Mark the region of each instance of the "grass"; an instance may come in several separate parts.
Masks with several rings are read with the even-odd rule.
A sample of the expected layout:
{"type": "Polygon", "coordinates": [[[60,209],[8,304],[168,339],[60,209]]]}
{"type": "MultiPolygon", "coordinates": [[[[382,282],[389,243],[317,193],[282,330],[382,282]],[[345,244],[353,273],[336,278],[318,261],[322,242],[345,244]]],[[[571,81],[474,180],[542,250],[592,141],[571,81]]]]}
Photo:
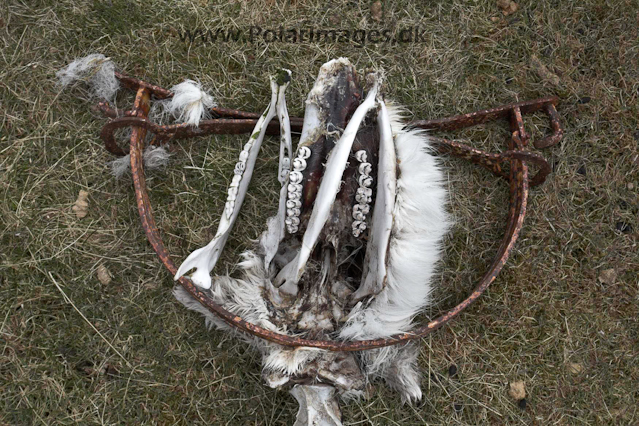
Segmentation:
{"type": "MultiPolygon", "coordinates": [[[[169,88],[185,78],[199,78],[223,106],[261,112],[269,100],[268,74],[283,66],[294,71],[288,101],[291,115],[302,115],[305,95],[323,61],[347,55],[359,69],[382,68],[386,71],[388,96],[404,104],[416,118],[436,118],[553,94],[561,96],[560,113],[566,136],[560,145],[542,152],[555,168],[547,183],[531,191],[527,218],[515,251],[489,292],[460,318],[422,341],[423,402],[407,406],[381,383],[374,383],[370,399],[342,405],[345,424],[571,424],[639,424],[638,230],[639,50],[637,1],[521,2],[518,11],[504,18],[494,1],[383,2],[383,23],[372,19],[369,3],[348,2],[338,7],[310,1],[210,4],[204,1],[10,1],[0,7],[0,424],[292,424],[298,404],[286,393],[263,386],[258,355],[226,334],[205,331],[202,319],[176,303],[171,295],[172,281],[147,243],[139,223],[131,181],[111,177],[106,163],[112,159],[97,136],[106,119],[92,112],[81,90],[61,91],[55,84],[54,73],[74,58],[93,52],[106,53],[128,73],[169,88]],[[392,29],[416,27],[426,30],[425,42],[401,45],[337,43],[258,43],[236,42],[189,46],[179,40],[178,29],[276,28],[285,27],[392,29]],[[78,220],[71,209],[81,189],[89,192],[89,214],[78,220]],[[509,382],[524,381],[527,393],[525,409],[508,395],[509,382]],[[108,285],[99,283],[96,270],[103,264],[114,278],[108,285]],[[617,273],[614,282],[597,278],[609,268],[617,273]],[[558,79],[540,72],[533,55],[558,79]]],[[[170,167],[148,175],[148,184],[159,227],[177,263],[212,237],[234,161],[245,138],[226,136],[175,143],[170,167]]],[[[437,312],[464,298],[491,260],[501,235],[507,208],[507,185],[480,169],[456,159],[445,159],[456,225],[446,244],[437,312]]],[[[274,206],[277,141],[271,138],[258,165],[256,178],[220,270],[231,269],[239,250],[260,234],[274,206]]],[[[454,136],[489,151],[502,151],[507,125],[500,123],[457,132],[454,136]]],[[[541,117],[526,119],[534,138],[542,136],[547,124],[541,117]]]]}

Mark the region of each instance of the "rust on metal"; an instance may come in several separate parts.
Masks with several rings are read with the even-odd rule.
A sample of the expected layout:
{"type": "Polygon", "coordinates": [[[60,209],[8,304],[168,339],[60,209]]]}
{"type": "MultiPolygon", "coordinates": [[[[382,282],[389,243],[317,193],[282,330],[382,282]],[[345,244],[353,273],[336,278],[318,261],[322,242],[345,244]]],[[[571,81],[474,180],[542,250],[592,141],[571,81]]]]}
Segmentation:
{"type": "MultiPolygon", "coordinates": [[[[553,134],[532,144],[538,148],[552,146],[561,140],[563,133],[556,108],[558,98],[550,97],[536,100],[511,104],[458,116],[435,120],[413,121],[409,126],[427,129],[454,130],[499,119],[509,119],[512,133],[507,150],[499,154],[485,152],[448,139],[433,138],[433,144],[443,153],[447,153],[473,162],[508,180],[510,188],[510,200],[506,230],[494,260],[471,294],[466,299],[444,314],[408,333],[404,333],[385,338],[355,341],[312,340],[273,332],[248,322],[217,304],[203,291],[198,288],[186,277],[179,278],[179,284],[204,306],[231,326],[250,334],[281,345],[291,347],[311,347],[334,351],[361,351],[403,343],[423,337],[449,322],[477,300],[495,279],[505,264],[516,243],[525,218],[529,186],[541,184],[552,169],[541,155],[526,150],[529,138],[524,128],[522,115],[543,110],[549,115],[553,134]],[[528,176],[528,164],[535,165],[539,170],[531,180],[528,176]]],[[[116,75],[124,85],[137,91],[133,109],[120,114],[104,102],[97,107],[112,119],[105,125],[101,134],[108,150],[121,156],[125,151],[118,147],[113,136],[114,129],[131,126],[130,151],[131,165],[137,205],[142,225],[148,240],[171,275],[175,275],[177,268],[164,245],[154,218],[146,185],[142,159],[143,142],[148,131],[165,140],[214,134],[251,133],[259,114],[219,108],[211,110],[216,119],[201,121],[199,128],[183,125],[160,126],[148,120],[150,95],[163,100],[173,95],[169,90],[120,74],[116,75]]],[[[301,131],[301,118],[291,118],[293,131],[301,131]]],[[[275,122],[270,131],[277,133],[279,128],[275,122]]]]}

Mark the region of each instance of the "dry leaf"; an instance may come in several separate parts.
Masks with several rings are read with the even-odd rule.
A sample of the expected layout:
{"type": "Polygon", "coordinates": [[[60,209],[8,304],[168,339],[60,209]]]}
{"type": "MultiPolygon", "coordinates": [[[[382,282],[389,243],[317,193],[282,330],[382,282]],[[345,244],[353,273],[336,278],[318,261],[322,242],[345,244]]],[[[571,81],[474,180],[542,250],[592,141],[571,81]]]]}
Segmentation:
{"type": "Polygon", "coordinates": [[[523,381],[518,381],[516,382],[511,382],[510,385],[509,394],[513,399],[518,400],[524,399],[526,395],[525,386],[525,385],[523,381]]]}
{"type": "Polygon", "coordinates": [[[518,9],[518,4],[511,0],[497,0],[497,6],[501,9],[504,16],[507,16],[517,11],[518,9]]]}
{"type": "Polygon", "coordinates": [[[548,70],[548,69],[541,61],[537,56],[533,55],[531,57],[531,65],[535,71],[541,78],[549,81],[555,85],[559,85],[560,81],[559,77],[555,74],[548,70]]]}
{"type": "Polygon", "coordinates": [[[578,363],[569,363],[567,366],[568,371],[573,374],[577,374],[581,373],[584,369],[583,365],[578,363]]]}
{"type": "Polygon", "coordinates": [[[100,282],[104,285],[106,285],[110,283],[112,279],[111,275],[107,268],[102,264],[98,266],[97,271],[97,277],[100,282]]]}
{"type": "Polygon", "coordinates": [[[382,5],[380,1],[375,1],[371,6],[371,13],[372,19],[376,21],[380,21],[382,17],[382,5]]]}
{"type": "Polygon", "coordinates": [[[605,284],[611,285],[615,283],[617,277],[617,273],[615,269],[609,269],[602,271],[598,277],[601,282],[605,284]]]}
{"type": "Polygon", "coordinates": [[[88,197],[89,193],[84,190],[80,190],[78,197],[72,209],[75,213],[78,219],[82,219],[87,215],[88,211],[88,197]]]}

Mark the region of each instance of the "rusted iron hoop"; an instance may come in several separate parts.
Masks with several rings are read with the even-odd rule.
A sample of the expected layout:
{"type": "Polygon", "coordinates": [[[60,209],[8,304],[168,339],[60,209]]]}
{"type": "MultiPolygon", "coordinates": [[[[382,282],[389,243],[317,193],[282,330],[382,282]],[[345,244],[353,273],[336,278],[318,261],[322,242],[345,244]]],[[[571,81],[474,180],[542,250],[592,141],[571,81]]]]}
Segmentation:
{"type": "MultiPolygon", "coordinates": [[[[503,267],[513,248],[523,224],[526,210],[529,182],[527,162],[532,162],[540,166],[542,171],[547,171],[547,164],[541,156],[524,151],[524,145],[518,131],[514,131],[510,149],[501,155],[501,161],[510,161],[510,207],[506,230],[497,254],[488,271],[480,281],[470,296],[446,313],[409,333],[404,333],[385,338],[357,341],[312,340],[273,332],[250,323],[231,313],[213,301],[206,293],[195,286],[188,278],[182,277],[179,282],[188,292],[204,306],[230,325],[250,334],[281,345],[291,347],[311,347],[334,351],[357,351],[373,349],[408,342],[423,337],[447,323],[478,299],[494,280],[503,267]]],[[[148,105],[151,89],[146,86],[139,86],[133,112],[136,117],[125,117],[128,121],[118,121],[116,128],[126,122],[133,127],[130,143],[131,164],[137,204],[143,227],[150,243],[169,272],[174,275],[177,269],[164,245],[155,222],[146,186],[142,160],[142,145],[147,130],[154,128],[152,124],[143,118],[148,112],[148,105]]],[[[482,164],[482,151],[467,154],[471,160],[491,168],[493,163],[482,164]]],[[[112,135],[111,129],[107,133],[112,135]]]]}

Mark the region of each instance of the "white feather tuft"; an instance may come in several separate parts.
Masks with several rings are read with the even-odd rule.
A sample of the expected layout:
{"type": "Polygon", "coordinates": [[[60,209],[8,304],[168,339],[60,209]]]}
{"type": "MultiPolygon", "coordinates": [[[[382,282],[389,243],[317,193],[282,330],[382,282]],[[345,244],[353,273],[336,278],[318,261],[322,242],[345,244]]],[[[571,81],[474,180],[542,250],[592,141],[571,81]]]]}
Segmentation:
{"type": "Polygon", "coordinates": [[[168,110],[178,121],[190,124],[197,127],[201,119],[205,119],[210,116],[209,109],[217,105],[212,96],[206,93],[202,88],[201,84],[192,80],[186,80],[170,89],[175,94],[165,105],[168,110]]]}
{"type": "Polygon", "coordinates": [[[98,97],[112,102],[119,87],[119,83],[115,75],[115,64],[108,58],[101,54],[91,54],[85,57],[77,59],[72,62],[65,68],[58,71],[56,75],[60,84],[65,87],[79,81],[87,82],[91,87],[93,94],[98,97]]]}

